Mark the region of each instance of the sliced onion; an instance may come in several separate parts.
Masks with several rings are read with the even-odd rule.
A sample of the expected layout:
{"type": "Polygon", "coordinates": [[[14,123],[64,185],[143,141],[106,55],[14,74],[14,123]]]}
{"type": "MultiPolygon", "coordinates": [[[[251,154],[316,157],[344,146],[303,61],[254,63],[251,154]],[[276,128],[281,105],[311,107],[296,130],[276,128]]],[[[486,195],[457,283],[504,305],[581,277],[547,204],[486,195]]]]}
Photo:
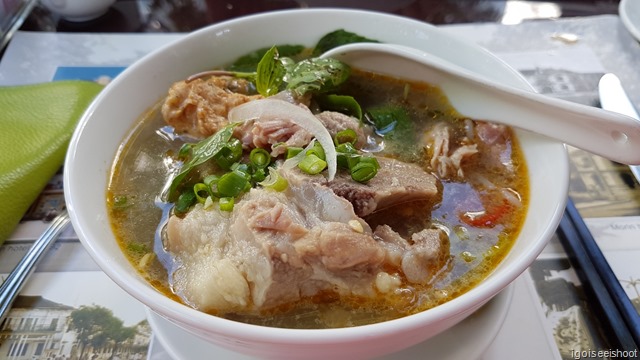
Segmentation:
{"type": "Polygon", "coordinates": [[[321,122],[308,110],[301,107],[282,100],[269,98],[265,99],[254,100],[235,107],[230,110],[228,115],[230,122],[243,122],[264,117],[289,119],[313,135],[324,149],[328,168],[328,181],[332,181],[335,176],[337,165],[337,156],[331,135],[321,122]]]}

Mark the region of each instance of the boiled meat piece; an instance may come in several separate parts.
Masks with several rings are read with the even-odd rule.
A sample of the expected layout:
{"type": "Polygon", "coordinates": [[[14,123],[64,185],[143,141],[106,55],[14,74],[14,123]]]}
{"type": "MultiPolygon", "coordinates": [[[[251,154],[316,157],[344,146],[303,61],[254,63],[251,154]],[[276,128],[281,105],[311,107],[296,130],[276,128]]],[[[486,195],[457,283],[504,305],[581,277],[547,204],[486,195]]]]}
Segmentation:
{"type": "Polygon", "coordinates": [[[374,232],[374,236],[381,241],[386,249],[387,262],[400,266],[402,271],[409,282],[420,284],[429,284],[448,261],[450,257],[449,246],[449,239],[446,233],[439,229],[424,229],[418,232],[412,234],[409,240],[405,239],[387,225],[379,225],[374,232]]]}
{"type": "Polygon", "coordinates": [[[354,213],[352,205],[326,187],[309,181],[297,183],[293,178],[287,191],[278,192],[262,189],[253,189],[242,197],[231,214],[226,215],[216,209],[205,209],[199,204],[182,218],[172,216],[167,226],[167,248],[171,250],[178,266],[173,275],[173,288],[186,302],[199,309],[210,312],[262,309],[284,304],[328,289],[344,294],[370,295],[374,294],[375,278],[381,269],[385,255],[380,243],[373,239],[371,230],[365,222],[354,213]],[[223,274],[230,275],[222,281],[219,276],[223,274]]]}
{"type": "Polygon", "coordinates": [[[192,81],[180,81],[173,84],[170,89],[161,110],[164,119],[169,125],[173,126],[178,133],[185,133],[197,138],[206,138],[228,124],[227,114],[231,108],[249,101],[263,97],[259,95],[249,95],[249,82],[245,80],[227,76],[214,76],[207,79],[196,79],[192,81]]]}
{"type": "Polygon", "coordinates": [[[305,147],[313,139],[313,135],[289,119],[282,117],[274,118],[261,118],[247,121],[234,129],[234,136],[240,139],[244,148],[254,148],[258,147],[262,148],[271,149],[270,154],[275,157],[284,154],[288,147],[305,147]]]}
{"type": "Polygon", "coordinates": [[[323,111],[315,116],[320,120],[333,138],[339,132],[348,129],[354,130],[356,132],[357,140],[355,144],[356,148],[361,148],[367,143],[367,137],[371,131],[364,127],[358,119],[339,112],[329,111],[323,111]]]}
{"type": "Polygon", "coordinates": [[[356,214],[363,217],[382,209],[402,203],[414,201],[429,201],[435,203],[439,202],[442,196],[438,187],[438,180],[432,175],[423,170],[420,166],[385,157],[377,157],[380,168],[376,176],[366,183],[360,183],[353,181],[348,173],[340,172],[332,182],[328,183],[329,187],[338,195],[346,199],[353,204],[356,214]]]}
{"type": "MultiPolygon", "coordinates": [[[[354,206],[342,196],[338,196],[319,176],[302,175],[298,169],[281,166],[279,172],[290,183],[286,191],[278,192],[255,187],[240,198],[231,213],[222,212],[216,206],[206,209],[198,204],[183,217],[172,216],[167,225],[165,246],[173,256],[177,265],[172,274],[172,287],[177,294],[194,307],[209,312],[256,312],[293,302],[328,290],[342,296],[375,296],[377,292],[390,292],[400,286],[402,274],[410,282],[428,284],[448,254],[447,237],[433,230],[424,230],[405,240],[388,226],[378,227],[375,234],[370,227],[354,210],[354,206]]],[[[403,201],[421,194],[405,183],[404,188],[411,188],[410,196],[405,192],[387,189],[387,193],[393,193],[403,201]]],[[[406,174],[412,171],[395,160],[383,160],[386,169],[392,167],[406,174]]],[[[382,204],[391,204],[393,199],[382,197],[375,198],[382,204]]],[[[436,185],[427,179],[423,185],[428,184],[435,189],[436,185]]],[[[403,180],[396,179],[398,189],[403,180]]],[[[428,193],[434,197],[437,189],[428,193]]],[[[422,184],[420,179],[413,184],[422,184]]]]}
{"type": "MultiPolygon", "coordinates": [[[[267,148],[271,148],[271,156],[278,156],[285,153],[288,147],[305,147],[313,138],[312,134],[295,123],[286,116],[286,113],[281,116],[275,117],[262,117],[247,121],[236,128],[233,135],[241,140],[245,148],[252,148],[256,147],[267,148]]],[[[367,140],[367,133],[364,128],[356,118],[337,112],[326,111],[315,115],[326,128],[333,138],[340,130],[351,129],[355,131],[358,139],[356,145],[359,148],[365,145],[367,140]]],[[[306,105],[297,103],[297,105],[311,112],[306,105]]]]}
{"type": "Polygon", "coordinates": [[[442,123],[437,123],[431,131],[426,134],[425,141],[431,152],[430,167],[437,173],[440,178],[464,178],[463,163],[465,160],[478,153],[477,145],[473,143],[457,145],[450,143],[450,131],[449,126],[442,123]]]}

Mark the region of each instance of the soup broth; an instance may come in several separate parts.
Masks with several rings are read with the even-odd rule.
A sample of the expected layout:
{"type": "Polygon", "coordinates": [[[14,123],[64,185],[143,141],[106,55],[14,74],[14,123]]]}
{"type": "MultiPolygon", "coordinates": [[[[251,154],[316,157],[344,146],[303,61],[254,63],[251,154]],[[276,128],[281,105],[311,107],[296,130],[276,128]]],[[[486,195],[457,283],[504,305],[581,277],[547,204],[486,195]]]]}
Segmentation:
{"type": "MultiPolygon", "coordinates": [[[[411,283],[393,266],[383,265],[384,273],[399,281],[393,289],[385,292],[377,288],[374,295],[346,294],[326,289],[309,296],[258,311],[208,311],[215,315],[239,321],[268,326],[294,328],[325,328],[363,325],[401,317],[428,309],[450,300],[469,290],[490,274],[508,253],[523,223],[528,201],[528,175],[523,155],[511,130],[503,128],[489,140],[476,143],[477,153],[462,162],[461,170],[452,170],[438,161],[442,145],[434,142],[434,135],[445,130],[449,137],[447,145],[450,154],[483,132],[497,129],[494,125],[471,120],[459,115],[436,87],[354,70],[349,79],[337,92],[354,97],[363,108],[374,109],[379,104],[391,104],[404,110],[410,121],[406,123],[396,123],[393,137],[381,131],[370,135],[378,148],[368,150],[379,156],[417,165],[426,172],[435,176],[440,195],[436,200],[403,201],[361,216],[373,230],[387,225],[402,237],[408,238],[424,229],[436,229],[447,236],[447,257],[426,283],[411,283]]],[[[164,122],[158,105],[143,116],[124,143],[115,160],[107,194],[112,227],[123,251],[132,264],[155,288],[177,301],[186,302],[175,292],[174,279],[176,272],[183,264],[175,261],[163,243],[164,227],[172,206],[162,201],[161,195],[180,164],[176,157],[183,144],[191,139],[178,134],[164,122]]],[[[363,119],[365,125],[373,121],[368,114],[363,119]]],[[[236,207],[244,200],[241,196],[236,201],[236,207]]]]}

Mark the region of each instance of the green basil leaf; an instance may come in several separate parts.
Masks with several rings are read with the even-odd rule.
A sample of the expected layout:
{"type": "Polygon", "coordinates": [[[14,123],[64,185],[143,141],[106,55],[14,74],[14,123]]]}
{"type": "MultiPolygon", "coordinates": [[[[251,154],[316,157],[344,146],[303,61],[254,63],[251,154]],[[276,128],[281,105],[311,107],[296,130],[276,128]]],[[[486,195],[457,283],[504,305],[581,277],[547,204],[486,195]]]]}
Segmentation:
{"type": "Polygon", "coordinates": [[[232,136],[234,127],[239,124],[235,123],[226,126],[211,136],[195,144],[192,148],[191,152],[192,156],[188,161],[186,161],[178,173],[173,179],[169,188],[168,199],[171,201],[175,199],[177,191],[182,182],[195,167],[207,161],[212,158],[222,149],[227,145],[232,136]]]}
{"type": "MultiPolygon", "coordinates": [[[[233,62],[228,68],[229,71],[238,72],[256,72],[258,64],[264,56],[271,48],[265,47],[254,51],[240,57],[233,62]]],[[[294,57],[300,55],[305,48],[303,45],[294,45],[282,44],[276,46],[280,57],[294,57]]]]}
{"type": "Polygon", "coordinates": [[[324,96],[318,97],[317,100],[321,109],[335,111],[358,118],[360,120],[362,120],[362,111],[361,107],[357,101],[352,96],[346,95],[329,94],[324,96]]]}
{"type": "Polygon", "coordinates": [[[286,71],[284,66],[280,60],[277,48],[274,46],[268,50],[260,61],[257,67],[256,86],[257,92],[266,97],[274,95],[280,91],[280,86],[283,84],[286,71]]]}
{"type": "Polygon", "coordinates": [[[405,133],[413,133],[413,125],[406,109],[400,106],[390,105],[386,105],[367,109],[368,120],[373,124],[377,133],[391,139],[405,133]]]}
{"type": "Polygon", "coordinates": [[[301,96],[309,92],[318,94],[333,90],[346,81],[350,74],[350,70],[349,66],[335,59],[329,58],[313,58],[303,60],[297,63],[286,76],[287,88],[293,91],[296,95],[301,96]]]}
{"type": "Polygon", "coordinates": [[[378,40],[370,39],[362,36],[355,33],[346,31],[344,29],[340,29],[329,33],[323,36],[318,42],[314,48],[311,56],[319,56],[325,52],[335,47],[347,44],[361,42],[379,42],[378,40]]]}

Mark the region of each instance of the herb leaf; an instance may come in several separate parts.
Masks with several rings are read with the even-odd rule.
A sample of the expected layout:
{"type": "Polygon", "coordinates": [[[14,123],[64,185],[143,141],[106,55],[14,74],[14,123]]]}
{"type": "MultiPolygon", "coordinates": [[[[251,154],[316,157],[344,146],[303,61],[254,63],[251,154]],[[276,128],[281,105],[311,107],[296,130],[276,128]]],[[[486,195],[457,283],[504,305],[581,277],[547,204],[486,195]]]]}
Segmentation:
{"type": "Polygon", "coordinates": [[[350,74],[350,68],[346,64],[331,58],[312,58],[303,60],[297,63],[286,76],[287,88],[293,91],[299,96],[301,96],[308,92],[321,93],[331,91],[347,80],[350,74]]]}
{"type": "MultiPolygon", "coordinates": [[[[248,73],[255,72],[260,61],[271,48],[265,47],[254,51],[238,58],[234,62],[228,69],[235,72],[246,72],[248,73]]],[[[278,51],[280,57],[293,57],[301,54],[305,47],[302,45],[289,45],[285,44],[283,45],[277,45],[278,51]]]]}
{"type": "Polygon", "coordinates": [[[329,33],[325,35],[319,40],[314,49],[311,56],[318,56],[329,50],[338,46],[352,43],[363,42],[379,42],[378,40],[370,39],[354,33],[346,31],[344,29],[340,29],[329,33]]]}
{"type": "Polygon", "coordinates": [[[358,118],[360,120],[362,120],[362,111],[361,107],[354,97],[347,95],[329,94],[324,96],[319,97],[317,100],[321,109],[335,111],[358,118]]]}
{"type": "Polygon", "coordinates": [[[388,138],[393,138],[404,133],[413,131],[412,123],[408,113],[403,107],[391,105],[386,106],[381,106],[367,109],[368,120],[373,124],[377,133],[388,138]]]}
{"type": "Polygon", "coordinates": [[[277,94],[278,93],[283,82],[286,71],[284,66],[280,60],[277,48],[274,46],[267,51],[258,64],[257,69],[256,84],[256,88],[259,93],[266,97],[277,94]]]}
{"type": "Polygon", "coordinates": [[[225,147],[233,134],[233,130],[237,123],[233,123],[226,126],[211,136],[197,143],[192,147],[191,158],[186,162],[184,164],[177,175],[173,179],[169,188],[168,197],[170,201],[175,198],[176,192],[184,179],[195,167],[207,161],[215,156],[219,151],[225,147]]]}

